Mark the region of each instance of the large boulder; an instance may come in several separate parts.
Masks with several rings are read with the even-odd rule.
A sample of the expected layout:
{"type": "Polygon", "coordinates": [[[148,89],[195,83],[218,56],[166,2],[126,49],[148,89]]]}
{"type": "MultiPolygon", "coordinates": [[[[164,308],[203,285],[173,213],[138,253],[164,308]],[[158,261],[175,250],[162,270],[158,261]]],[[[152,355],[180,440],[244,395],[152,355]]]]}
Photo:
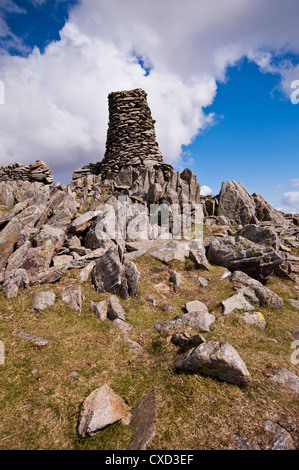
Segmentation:
{"type": "Polygon", "coordinates": [[[274,250],[273,248],[257,244],[240,236],[229,237],[219,240],[213,240],[210,245],[207,253],[207,257],[210,263],[223,266],[232,271],[243,271],[251,277],[256,279],[264,283],[266,283],[274,271],[276,267],[284,263],[285,260],[284,255],[274,250]]]}
{"type": "Polygon", "coordinates": [[[95,289],[99,292],[109,292],[113,294],[118,295],[123,298],[127,298],[129,296],[135,296],[137,295],[139,283],[138,282],[140,275],[135,264],[128,260],[124,260],[122,249],[119,246],[114,248],[110,248],[100,260],[96,264],[92,272],[92,278],[95,289]]]}
{"type": "Polygon", "coordinates": [[[257,222],[257,219],[255,213],[255,204],[250,194],[242,184],[234,181],[223,182],[219,197],[219,204],[217,210],[217,216],[227,216],[235,225],[242,225],[253,224],[257,222]]]}
{"type": "Polygon", "coordinates": [[[234,348],[228,342],[206,342],[195,348],[193,348],[179,356],[175,361],[173,366],[176,370],[194,373],[202,373],[239,386],[247,387],[251,381],[251,377],[244,362],[234,348]]]}
{"type": "Polygon", "coordinates": [[[278,236],[274,229],[270,227],[265,227],[254,224],[249,224],[244,227],[234,235],[240,236],[260,245],[265,245],[279,251],[280,245],[280,241],[278,236]]]}

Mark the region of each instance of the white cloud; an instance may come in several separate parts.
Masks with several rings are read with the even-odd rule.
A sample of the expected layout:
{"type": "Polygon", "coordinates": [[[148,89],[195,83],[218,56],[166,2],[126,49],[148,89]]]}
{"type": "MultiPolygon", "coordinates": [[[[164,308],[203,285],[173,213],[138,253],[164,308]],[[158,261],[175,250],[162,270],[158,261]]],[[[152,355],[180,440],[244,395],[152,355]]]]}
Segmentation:
{"type": "Polygon", "coordinates": [[[283,198],[281,202],[283,210],[286,212],[292,212],[299,213],[299,191],[290,191],[292,192],[288,192],[284,193],[283,198]]]}
{"type": "MultiPolygon", "coordinates": [[[[299,3],[288,0],[214,0],[208,2],[201,0],[164,0],[160,2],[145,0],[100,0],[82,0],[79,5],[71,10],[70,17],[61,34],[61,40],[50,44],[42,56],[36,48],[27,58],[5,55],[0,56],[0,80],[4,80],[6,91],[6,105],[0,108],[1,131],[0,136],[1,153],[0,165],[16,161],[30,163],[37,158],[44,159],[54,171],[56,178],[68,180],[73,170],[91,161],[99,161],[104,155],[108,116],[107,96],[110,91],[143,87],[148,93],[148,100],[156,123],[157,138],[166,161],[180,166],[182,157],[181,147],[190,144],[199,131],[213,122],[213,116],[204,114],[203,108],[212,103],[217,91],[216,80],[224,80],[227,67],[234,64],[245,55],[258,63],[262,70],[274,71],[272,63],[273,53],[284,51],[299,52],[299,41],[297,20],[299,13],[299,3]],[[135,56],[141,56],[146,63],[152,66],[151,73],[147,77],[135,56]]],[[[286,78],[293,70],[290,64],[279,66],[285,88],[286,78]]]]}
{"type": "Polygon", "coordinates": [[[205,185],[201,186],[201,195],[203,196],[207,196],[213,194],[213,190],[208,186],[205,185]]]}

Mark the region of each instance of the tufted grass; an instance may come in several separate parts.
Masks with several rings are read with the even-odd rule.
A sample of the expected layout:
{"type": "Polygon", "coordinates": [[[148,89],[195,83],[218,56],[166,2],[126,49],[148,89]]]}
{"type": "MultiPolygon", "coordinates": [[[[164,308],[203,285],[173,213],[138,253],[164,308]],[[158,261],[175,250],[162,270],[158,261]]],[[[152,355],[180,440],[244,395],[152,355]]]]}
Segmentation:
{"type": "Polygon", "coordinates": [[[284,298],[286,307],[281,311],[267,308],[259,308],[268,323],[264,331],[244,323],[237,314],[222,316],[220,302],[234,293],[229,279],[218,281],[226,269],[212,266],[210,272],[196,270],[190,261],[185,265],[177,261],[168,266],[146,255],[135,261],[141,274],[139,297],[121,301],[127,315],[127,320],[135,327],[130,337],[141,344],[145,352],[143,356],[136,357],[131,353],[121,333],[113,327],[109,320],[100,321],[89,311],[89,300],[99,301],[107,298],[109,294],[98,294],[93,290],[90,278],[83,286],[84,298],[82,314],[72,311],[61,301],[61,291],[66,286],[77,282],[79,271],[71,271],[57,284],[32,287],[20,293],[16,299],[6,300],[0,293],[0,338],[5,344],[5,365],[0,365],[0,449],[127,449],[132,435],[132,429],[119,423],[108,427],[91,438],[79,439],[76,430],[81,403],[90,392],[106,382],[132,407],[145,392],[155,389],[158,413],[156,435],[149,448],[159,450],[232,449],[236,447],[233,435],[239,433],[267,448],[268,441],[262,427],[263,420],[271,419],[289,422],[295,426],[298,413],[298,395],[268,380],[274,367],[285,367],[298,374],[298,366],[291,364],[291,343],[293,339],[289,331],[291,327],[299,327],[299,313],[286,299],[298,297],[293,283],[272,277],[268,287],[284,298]],[[217,319],[210,332],[204,335],[207,340],[227,341],[235,347],[245,362],[252,376],[252,385],[246,390],[205,376],[176,374],[170,366],[180,351],[170,341],[170,335],[161,335],[153,328],[156,324],[173,318],[184,311],[185,302],[196,299],[206,303],[217,319]],[[30,308],[35,291],[53,289],[57,297],[55,306],[41,312],[35,312],[30,308]],[[52,340],[46,347],[38,347],[14,335],[20,330],[52,340]],[[176,293],[169,281],[168,267],[175,269],[183,275],[183,284],[176,293]],[[209,287],[200,287],[198,281],[186,276],[196,274],[210,279],[209,287]],[[161,311],[164,304],[172,305],[178,313],[161,311]],[[158,303],[157,309],[146,299],[148,295],[154,296],[158,303]],[[72,380],[68,375],[73,371],[78,372],[78,377],[72,380]],[[266,339],[276,339],[277,344],[266,339]]]}

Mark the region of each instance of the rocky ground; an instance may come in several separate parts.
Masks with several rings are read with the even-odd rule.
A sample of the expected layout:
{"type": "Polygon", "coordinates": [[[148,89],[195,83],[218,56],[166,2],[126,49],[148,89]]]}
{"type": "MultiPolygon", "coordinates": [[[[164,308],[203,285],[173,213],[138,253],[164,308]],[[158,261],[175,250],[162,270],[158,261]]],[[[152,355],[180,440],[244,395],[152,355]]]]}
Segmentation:
{"type": "Polygon", "coordinates": [[[115,184],[94,174],[77,179],[69,185],[47,185],[39,182],[13,181],[0,183],[0,279],[2,286],[0,297],[0,337],[5,347],[5,364],[1,366],[1,397],[0,448],[7,449],[294,449],[299,447],[298,399],[299,381],[294,340],[299,340],[299,237],[298,216],[283,215],[272,208],[258,195],[251,195],[237,182],[224,182],[220,196],[199,199],[199,186],[194,175],[188,169],[180,175],[162,165],[138,171],[131,167],[124,169],[115,184]],[[129,222],[136,216],[134,202],[150,203],[168,200],[199,202],[204,203],[204,247],[195,249],[176,241],[134,241],[97,237],[96,225],[105,218],[101,204],[106,201],[113,205],[120,194],[126,197],[131,211],[129,222]]]}

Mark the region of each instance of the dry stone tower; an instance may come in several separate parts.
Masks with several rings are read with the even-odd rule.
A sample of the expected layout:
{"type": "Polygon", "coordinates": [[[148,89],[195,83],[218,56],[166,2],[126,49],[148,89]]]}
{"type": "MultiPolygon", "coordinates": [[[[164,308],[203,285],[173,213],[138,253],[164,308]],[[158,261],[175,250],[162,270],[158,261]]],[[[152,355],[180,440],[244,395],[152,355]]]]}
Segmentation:
{"type": "Polygon", "coordinates": [[[157,143],[154,125],[155,121],[152,118],[151,112],[147,102],[147,95],[145,91],[141,89],[135,89],[130,91],[113,92],[109,94],[109,124],[107,136],[105,157],[102,162],[101,173],[106,174],[108,170],[117,173],[124,166],[141,166],[148,164],[163,163],[163,158],[157,143]]]}

